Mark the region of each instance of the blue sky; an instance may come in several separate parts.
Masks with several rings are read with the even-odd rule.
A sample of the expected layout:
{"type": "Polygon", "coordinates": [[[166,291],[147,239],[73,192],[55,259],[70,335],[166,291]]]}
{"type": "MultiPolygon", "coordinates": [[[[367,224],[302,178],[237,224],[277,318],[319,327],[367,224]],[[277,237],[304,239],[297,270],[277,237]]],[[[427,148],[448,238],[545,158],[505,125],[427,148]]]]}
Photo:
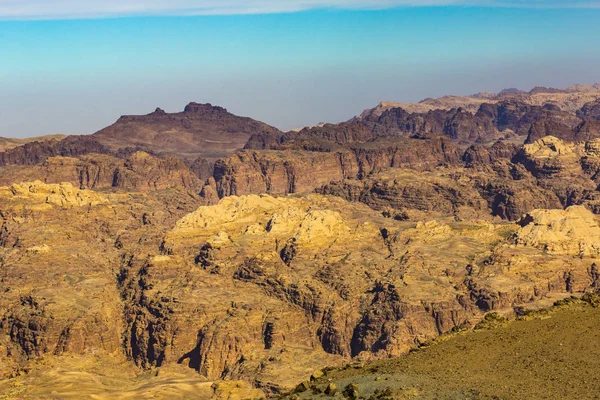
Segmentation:
{"type": "Polygon", "coordinates": [[[528,89],[536,85],[563,87],[575,83],[594,83],[600,80],[600,56],[596,44],[600,38],[600,12],[595,1],[429,1],[434,6],[414,6],[425,2],[395,1],[259,1],[108,1],[102,2],[63,0],[0,0],[0,136],[19,137],[55,133],[91,133],[115,121],[122,114],[145,114],[160,106],[168,111],[179,111],[188,101],[208,102],[226,107],[234,113],[259,119],[286,130],[322,121],[341,122],[382,100],[411,101],[447,94],[466,94],[509,87],[528,89]],[[43,6],[54,2],[54,9],[43,6]]]}

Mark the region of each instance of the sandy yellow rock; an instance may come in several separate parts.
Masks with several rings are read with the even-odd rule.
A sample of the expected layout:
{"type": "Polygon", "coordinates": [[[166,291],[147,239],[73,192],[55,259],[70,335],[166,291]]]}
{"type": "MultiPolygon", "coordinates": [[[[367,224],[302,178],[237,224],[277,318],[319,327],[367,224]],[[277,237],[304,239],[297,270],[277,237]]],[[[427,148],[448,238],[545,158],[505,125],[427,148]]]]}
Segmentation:
{"type": "Polygon", "coordinates": [[[523,227],[516,233],[516,241],[519,246],[532,246],[554,254],[589,256],[597,257],[600,253],[600,226],[597,217],[583,206],[572,206],[564,210],[535,210],[529,213],[522,221],[523,227]]]}
{"type": "Polygon", "coordinates": [[[35,206],[42,206],[37,209],[47,209],[46,204],[67,208],[74,207],[93,206],[109,202],[107,197],[91,190],[83,190],[75,188],[71,183],[67,182],[56,184],[46,184],[40,181],[34,181],[32,182],[26,182],[0,188],[0,200],[9,201],[27,201],[26,205],[35,206]]]}
{"type": "Polygon", "coordinates": [[[216,206],[204,206],[181,219],[166,238],[174,240],[178,237],[212,236],[208,243],[215,246],[221,246],[229,240],[227,233],[222,229],[233,229],[237,234],[244,233],[254,236],[263,233],[268,236],[287,236],[306,246],[321,246],[326,247],[351,235],[379,235],[379,229],[371,224],[358,221],[349,222],[335,209],[338,204],[348,204],[340,199],[313,195],[302,197],[278,197],[249,195],[240,197],[234,196],[224,198],[216,206]]]}
{"type": "MultiPolygon", "coordinates": [[[[218,205],[198,207],[199,203],[177,203],[191,197],[175,192],[156,201],[150,194],[131,193],[125,202],[111,194],[109,206],[68,206],[85,197],[78,189],[34,183],[0,190],[0,199],[8,209],[1,234],[4,245],[0,249],[5,275],[1,285],[0,310],[7,321],[0,336],[0,373],[7,374],[23,365],[34,369],[35,384],[23,379],[0,383],[0,392],[8,393],[13,382],[26,387],[15,395],[47,395],[31,388],[44,386],[45,378],[58,382],[57,395],[73,395],[72,380],[60,380],[33,361],[39,357],[52,363],[60,355],[77,355],[79,361],[64,365],[64,376],[86,364],[116,363],[108,359],[96,360],[89,352],[99,348],[124,359],[123,371],[134,371],[134,378],[111,375],[112,395],[135,396],[147,389],[176,398],[202,388],[203,398],[261,396],[258,390],[231,381],[255,382],[266,395],[292,389],[319,368],[347,363],[354,357],[366,360],[404,354],[417,344],[463,325],[472,326],[488,312],[509,312],[521,304],[534,306],[595,287],[592,263],[600,263],[595,245],[586,245],[585,238],[600,237],[595,217],[582,209],[568,209],[560,214],[533,213],[532,222],[518,224],[430,216],[421,223],[390,219],[366,206],[323,195],[273,197],[255,195],[225,198],[218,205]],[[560,243],[582,241],[583,254],[560,243]],[[124,381],[142,385],[131,390],[117,389],[124,381]],[[46,202],[50,194],[60,196],[59,205],[46,202]],[[32,204],[46,205],[45,211],[22,208],[32,204]],[[228,383],[210,387],[214,381],[224,378],[228,383]],[[542,242],[540,237],[555,237],[551,243],[542,242]],[[534,227],[554,234],[536,233],[534,227]]],[[[94,382],[96,371],[74,376],[85,383],[86,394],[105,390],[105,384],[94,382]]]]}
{"type": "Polygon", "coordinates": [[[553,136],[547,136],[537,140],[533,143],[524,145],[523,149],[526,155],[533,158],[553,158],[559,156],[564,156],[571,155],[581,157],[584,153],[584,146],[578,143],[566,142],[553,136]]]}

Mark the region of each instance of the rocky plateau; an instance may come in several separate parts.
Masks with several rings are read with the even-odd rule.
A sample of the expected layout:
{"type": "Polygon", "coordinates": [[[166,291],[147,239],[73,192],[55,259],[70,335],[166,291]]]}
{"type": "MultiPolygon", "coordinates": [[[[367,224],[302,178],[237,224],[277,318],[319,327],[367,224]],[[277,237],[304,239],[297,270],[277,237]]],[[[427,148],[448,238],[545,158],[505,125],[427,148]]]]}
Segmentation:
{"type": "Polygon", "coordinates": [[[0,396],[11,398],[117,398],[140,397],[237,399],[275,397],[297,389],[300,382],[321,378],[323,368],[400,357],[440,336],[477,326],[492,313],[513,316],[551,305],[558,300],[600,290],[600,120],[598,87],[577,86],[562,90],[547,89],[428,100],[410,107],[386,103],[352,121],[283,132],[257,121],[236,116],[219,107],[190,103],[182,113],[168,114],[161,110],[145,116],[122,117],[117,123],[92,135],[33,141],[0,151],[0,396]]]}

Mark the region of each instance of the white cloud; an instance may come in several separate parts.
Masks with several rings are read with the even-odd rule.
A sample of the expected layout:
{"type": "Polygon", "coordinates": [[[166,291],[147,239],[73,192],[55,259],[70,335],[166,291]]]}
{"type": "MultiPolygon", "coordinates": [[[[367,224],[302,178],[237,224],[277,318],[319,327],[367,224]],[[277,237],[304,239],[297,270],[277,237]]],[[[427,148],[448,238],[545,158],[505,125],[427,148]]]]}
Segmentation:
{"type": "Polygon", "coordinates": [[[396,7],[441,6],[457,5],[463,6],[510,7],[545,8],[600,8],[600,0],[0,0],[0,19],[48,19],[71,18],[92,18],[139,15],[195,15],[273,13],[294,12],[318,8],[375,9],[396,7]]]}

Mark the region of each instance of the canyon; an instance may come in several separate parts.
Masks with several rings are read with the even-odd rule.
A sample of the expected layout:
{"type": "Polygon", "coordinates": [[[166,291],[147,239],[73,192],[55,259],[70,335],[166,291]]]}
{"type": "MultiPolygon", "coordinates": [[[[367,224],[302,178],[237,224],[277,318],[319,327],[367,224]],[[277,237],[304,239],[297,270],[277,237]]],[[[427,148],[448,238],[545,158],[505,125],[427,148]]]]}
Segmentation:
{"type": "Polygon", "coordinates": [[[265,398],[296,390],[300,382],[319,378],[323,368],[399,357],[441,336],[475,327],[493,312],[510,317],[549,306],[566,298],[600,290],[600,233],[600,87],[578,85],[560,91],[548,88],[426,100],[413,106],[386,102],[348,121],[283,132],[264,123],[237,116],[210,104],[190,103],[182,113],[169,114],[159,109],[145,116],[125,116],[96,134],[53,138],[11,146],[0,153],[0,394],[33,399],[60,393],[64,398],[144,396],[150,390],[170,398],[265,398]]]}

